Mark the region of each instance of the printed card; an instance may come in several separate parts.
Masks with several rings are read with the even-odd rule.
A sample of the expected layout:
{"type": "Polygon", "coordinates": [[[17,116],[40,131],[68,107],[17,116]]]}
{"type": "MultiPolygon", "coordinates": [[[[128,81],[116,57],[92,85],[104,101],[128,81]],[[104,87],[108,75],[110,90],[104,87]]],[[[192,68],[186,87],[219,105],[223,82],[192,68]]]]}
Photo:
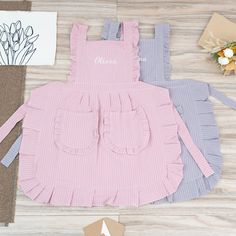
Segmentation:
{"type": "Polygon", "coordinates": [[[56,48],[57,20],[57,12],[38,12],[16,11],[0,11],[0,65],[53,65],[55,60],[56,48]]]}

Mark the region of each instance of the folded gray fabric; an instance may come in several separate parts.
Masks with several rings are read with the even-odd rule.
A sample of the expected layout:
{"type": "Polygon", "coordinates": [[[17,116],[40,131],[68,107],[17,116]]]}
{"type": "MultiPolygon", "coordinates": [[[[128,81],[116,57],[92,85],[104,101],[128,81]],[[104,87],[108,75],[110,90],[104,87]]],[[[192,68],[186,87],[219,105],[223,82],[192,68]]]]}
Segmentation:
{"type": "MultiPolygon", "coordinates": [[[[141,72],[141,80],[154,85],[168,88],[173,102],[187,126],[194,141],[198,146],[216,173],[208,178],[204,177],[184,145],[182,143],[182,151],[181,155],[184,165],[184,177],[176,193],[173,194],[155,203],[181,201],[196,198],[209,192],[216,184],[221,175],[222,159],[220,149],[219,133],[214,114],[212,104],[208,97],[213,96],[229,107],[236,109],[236,102],[226,96],[207,83],[191,80],[169,80],[170,76],[169,49],[169,34],[170,28],[167,23],[159,24],[155,27],[155,39],[141,39],[139,43],[141,72]]],[[[122,31],[116,31],[121,28],[117,22],[111,22],[107,21],[102,35],[104,39],[114,40],[118,40],[122,31]]]]}

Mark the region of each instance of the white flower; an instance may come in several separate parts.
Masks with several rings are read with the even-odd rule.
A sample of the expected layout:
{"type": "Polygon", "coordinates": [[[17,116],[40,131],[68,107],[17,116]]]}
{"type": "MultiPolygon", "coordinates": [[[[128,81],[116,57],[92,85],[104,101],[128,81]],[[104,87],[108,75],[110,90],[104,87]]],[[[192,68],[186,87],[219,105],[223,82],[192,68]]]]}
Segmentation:
{"type": "Polygon", "coordinates": [[[218,63],[221,65],[225,65],[229,64],[229,59],[225,57],[219,57],[218,59],[218,63]]]}
{"type": "Polygon", "coordinates": [[[232,49],[228,48],[227,47],[224,51],[223,49],[224,56],[228,58],[229,58],[233,57],[234,53],[232,49]]]}

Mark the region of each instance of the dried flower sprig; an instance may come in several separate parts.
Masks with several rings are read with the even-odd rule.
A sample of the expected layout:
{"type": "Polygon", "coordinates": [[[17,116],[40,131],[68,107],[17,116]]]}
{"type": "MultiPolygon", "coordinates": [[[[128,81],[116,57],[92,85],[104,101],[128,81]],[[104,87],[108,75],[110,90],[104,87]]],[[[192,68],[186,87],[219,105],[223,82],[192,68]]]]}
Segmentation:
{"type": "Polygon", "coordinates": [[[35,52],[36,50],[34,43],[39,38],[38,34],[34,36],[34,31],[32,26],[27,26],[25,30],[22,26],[22,25],[21,21],[17,21],[16,23],[11,23],[9,27],[7,24],[0,25],[0,65],[26,65],[29,61],[35,52]]]}
{"type": "Polygon", "coordinates": [[[221,69],[225,75],[229,75],[232,73],[236,73],[236,42],[232,42],[228,43],[222,48],[219,51],[212,53],[212,55],[215,60],[219,65],[221,69]]]}
{"type": "Polygon", "coordinates": [[[225,40],[216,38],[212,33],[210,33],[209,38],[205,43],[206,43],[205,49],[209,52],[217,64],[220,68],[224,75],[229,75],[232,73],[236,73],[236,41],[234,42],[229,42],[225,40]]]}

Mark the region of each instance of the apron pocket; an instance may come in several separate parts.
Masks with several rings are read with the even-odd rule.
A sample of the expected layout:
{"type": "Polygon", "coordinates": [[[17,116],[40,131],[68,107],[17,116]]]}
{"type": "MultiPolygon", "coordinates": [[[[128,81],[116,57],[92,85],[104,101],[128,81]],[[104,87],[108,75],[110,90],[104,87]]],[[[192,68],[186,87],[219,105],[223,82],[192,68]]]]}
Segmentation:
{"type": "Polygon", "coordinates": [[[143,108],[139,107],[131,111],[123,112],[106,112],[105,115],[103,124],[104,124],[103,134],[103,138],[108,147],[114,152],[121,154],[135,155],[142,151],[149,143],[150,136],[150,132],[149,123],[147,117],[143,108]]]}
{"type": "Polygon", "coordinates": [[[64,151],[73,155],[83,155],[89,152],[97,145],[98,139],[98,116],[97,112],[90,111],[83,112],[85,111],[70,111],[62,109],[58,109],[57,111],[54,130],[54,139],[56,144],[59,149],[64,151]]]}

